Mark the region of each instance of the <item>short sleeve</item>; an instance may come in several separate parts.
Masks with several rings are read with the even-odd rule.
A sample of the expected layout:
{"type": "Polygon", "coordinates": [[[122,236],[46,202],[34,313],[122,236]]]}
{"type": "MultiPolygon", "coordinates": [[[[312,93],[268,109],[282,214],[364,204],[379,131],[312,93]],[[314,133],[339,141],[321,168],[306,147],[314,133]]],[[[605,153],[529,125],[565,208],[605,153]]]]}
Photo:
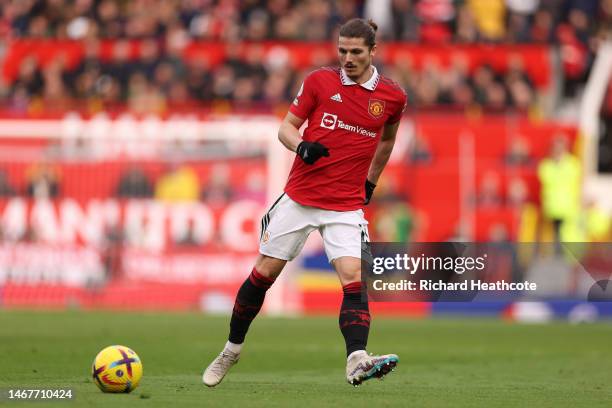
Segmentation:
{"type": "Polygon", "coordinates": [[[387,124],[392,124],[396,123],[401,120],[402,115],[406,109],[407,105],[407,97],[406,93],[402,91],[401,96],[402,94],[402,98],[401,101],[397,106],[397,108],[393,115],[389,117],[388,121],[387,119],[387,124]]]}
{"type": "Polygon", "coordinates": [[[305,79],[300,88],[289,110],[293,114],[303,119],[307,119],[316,106],[316,96],[315,92],[314,79],[312,74],[309,74],[305,79]]]}

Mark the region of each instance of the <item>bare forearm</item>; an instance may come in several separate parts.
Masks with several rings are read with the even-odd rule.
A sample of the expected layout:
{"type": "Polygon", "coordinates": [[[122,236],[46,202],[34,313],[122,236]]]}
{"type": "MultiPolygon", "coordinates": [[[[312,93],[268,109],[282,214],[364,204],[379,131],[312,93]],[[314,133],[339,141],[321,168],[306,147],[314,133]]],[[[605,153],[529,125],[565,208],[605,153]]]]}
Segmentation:
{"type": "Polygon", "coordinates": [[[383,170],[387,163],[392,152],[395,140],[389,140],[385,141],[383,140],[378,145],[369,170],[367,178],[371,183],[377,184],[379,178],[383,170]]]}
{"type": "Polygon", "coordinates": [[[282,144],[289,150],[295,152],[298,145],[302,142],[302,138],[297,128],[289,123],[283,122],[279,128],[278,137],[282,144]]]}

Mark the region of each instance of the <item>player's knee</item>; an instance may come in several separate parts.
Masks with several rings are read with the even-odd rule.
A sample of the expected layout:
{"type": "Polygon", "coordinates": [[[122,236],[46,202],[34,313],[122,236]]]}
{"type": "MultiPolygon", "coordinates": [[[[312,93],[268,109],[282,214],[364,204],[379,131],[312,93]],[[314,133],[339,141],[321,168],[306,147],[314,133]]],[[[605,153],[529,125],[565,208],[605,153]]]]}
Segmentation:
{"type": "Polygon", "coordinates": [[[341,279],[343,285],[361,281],[361,271],[359,270],[352,271],[351,269],[351,271],[343,273],[341,279]]]}
{"type": "Polygon", "coordinates": [[[283,269],[287,261],[275,258],[260,254],[257,259],[255,265],[256,271],[267,278],[274,280],[279,276],[283,269]]]}
{"type": "Polygon", "coordinates": [[[349,257],[341,257],[333,260],[333,265],[339,276],[342,286],[352,283],[361,281],[361,262],[359,258],[349,257]]]}
{"type": "Polygon", "coordinates": [[[356,282],[360,282],[361,280],[361,272],[360,268],[354,268],[346,269],[346,268],[341,271],[338,271],[338,273],[342,286],[356,282]]]}

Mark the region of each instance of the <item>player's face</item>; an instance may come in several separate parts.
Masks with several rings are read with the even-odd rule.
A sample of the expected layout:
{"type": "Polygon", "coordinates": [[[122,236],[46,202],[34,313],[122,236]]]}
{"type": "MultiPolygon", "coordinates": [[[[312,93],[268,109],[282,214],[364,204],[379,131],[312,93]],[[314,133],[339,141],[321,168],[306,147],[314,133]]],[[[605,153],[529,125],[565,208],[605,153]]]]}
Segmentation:
{"type": "Polygon", "coordinates": [[[340,64],[349,78],[358,83],[362,83],[366,81],[370,78],[370,66],[376,50],[376,45],[370,50],[363,38],[344,37],[340,36],[338,43],[338,51],[340,64]]]}

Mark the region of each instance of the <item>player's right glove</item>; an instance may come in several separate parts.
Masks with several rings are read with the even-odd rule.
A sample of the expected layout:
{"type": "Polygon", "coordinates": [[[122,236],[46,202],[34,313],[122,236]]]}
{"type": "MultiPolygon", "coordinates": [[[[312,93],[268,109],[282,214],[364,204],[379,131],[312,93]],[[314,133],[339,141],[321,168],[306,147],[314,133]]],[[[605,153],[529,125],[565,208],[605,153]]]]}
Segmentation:
{"type": "Polygon", "coordinates": [[[317,142],[312,142],[302,141],[297,147],[296,152],[306,164],[312,165],[319,159],[324,156],[329,158],[329,153],[328,148],[321,144],[317,142]]]}

